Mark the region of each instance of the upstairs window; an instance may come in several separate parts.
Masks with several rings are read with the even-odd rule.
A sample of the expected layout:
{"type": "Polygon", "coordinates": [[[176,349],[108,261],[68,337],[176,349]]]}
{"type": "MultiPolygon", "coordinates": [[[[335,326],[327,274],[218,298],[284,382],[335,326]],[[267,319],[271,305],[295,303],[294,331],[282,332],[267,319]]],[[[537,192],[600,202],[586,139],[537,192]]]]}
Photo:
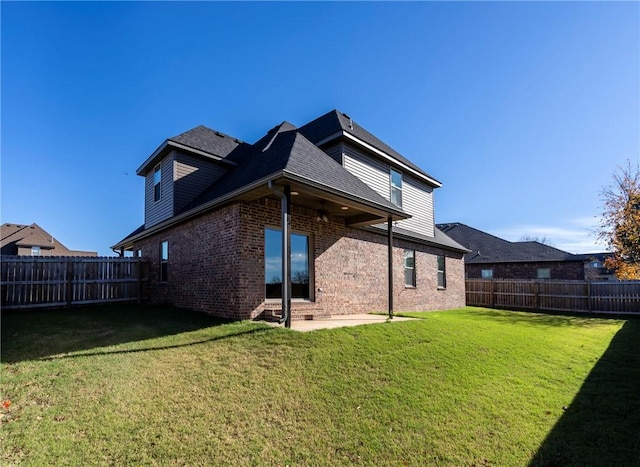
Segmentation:
{"type": "Polygon", "coordinates": [[[159,164],[155,167],[154,172],[154,202],[160,201],[161,197],[161,165],[159,164]]]}
{"type": "Polygon", "coordinates": [[[437,258],[437,282],[438,288],[442,289],[446,288],[446,273],[445,256],[439,255],[437,258]]]}
{"type": "Polygon", "coordinates": [[[395,205],[402,208],[402,174],[390,168],[390,201],[395,205]]]}
{"type": "Polygon", "coordinates": [[[160,249],[159,253],[160,257],[160,282],[166,282],[168,278],[168,259],[169,254],[168,249],[168,241],[164,241],[160,243],[160,249]]]}
{"type": "Polygon", "coordinates": [[[404,249],[404,271],[405,287],[415,287],[416,285],[415,257],[415,250],[404,249]]]}

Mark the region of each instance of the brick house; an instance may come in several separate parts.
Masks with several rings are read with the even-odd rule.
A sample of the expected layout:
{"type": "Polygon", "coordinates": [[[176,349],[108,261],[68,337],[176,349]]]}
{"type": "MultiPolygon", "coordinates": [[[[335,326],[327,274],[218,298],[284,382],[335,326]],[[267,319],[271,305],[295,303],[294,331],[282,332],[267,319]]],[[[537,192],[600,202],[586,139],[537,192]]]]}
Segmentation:
{"type": "Polygon", "coordinates": [[[129,251],[150,258],[151,275],[150,294],[154,303],[168,303],[234,319],[269,319],[274,316],[286,321],[372,311],[448,309],[465,305],[463,254],[468,251],[434,226],[433,190],[442,184],[342,113],[334,110],[298,128],[284,121],[252,145],[202,125],[163,142],[136,171],[145,178],[145,223],[111,248],[122,253],[129,251]]]}
{"type": "Polygon", "coordinates": [[[37,256],[97,256],[97,252],[73,250],[69,249],[41,227],[35,223],[29,225],[5,223],[0,226],[1,240],[0,246],[2,255],[37,256]]]}
{"type": "Polygon", "coordinates": [[[585,260],[582,256],[572,254],[536,241],[511,242],[492,235],[461,223],[450,223],[448,224],[438,224],[437,227],[470,251],[464,255],[465,267],[465,277],[471,279],[526,279],[585,280],[585,260]]]}

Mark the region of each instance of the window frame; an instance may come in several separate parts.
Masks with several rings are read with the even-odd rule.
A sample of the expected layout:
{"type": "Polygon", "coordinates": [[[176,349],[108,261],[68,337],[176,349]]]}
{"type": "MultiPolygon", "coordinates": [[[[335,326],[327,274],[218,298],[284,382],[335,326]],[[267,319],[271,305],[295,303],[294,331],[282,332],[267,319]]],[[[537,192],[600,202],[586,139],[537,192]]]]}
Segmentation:
{"type": "Polygon", "coordinates": [[[401,208],[403,203],[402,197],[403,185],[403,176],[402,172],[400,172],[390,167],[389,175],[390,197],[389,199],[391,203],[401,208]],[[399,181],[399,185],[394,182],[394,174],[398,175],[399,181]],[[394,202],[394,193],[396,199],[394,202]]]}
{"type": "Polygon", "coordinates": [[[491,268],[489,269],[482,269],[481,272],[481,278],[484,279],[493,279],[493,269],[491,268]]]}
{"type": "Polygon", "coordinates": [[[437,255],[436,259],[437,277],[437,288],[441,290],[446,289],[446,259],[445,255],[437,255]]]}
{"type": "Polygon", "coordinates": [[[537,268],[536,271],[536,279],[539,280],[544,280],[551,279],[551,269],[549,268],[537,268]],[[544,274],[540,274],[543,273],[544,271],[544,274]]]}
{"type": "Polygon", "coordinates": [[[41,256],[41,247],[39,246],[31,246],[31,256],[41,256]]]}
{"type": "Polygon", "coordinates": [[[403,256],[404,278],[404,284],[405,288],[416,288],[417,281],[416,280],[416,251],[412,249],[404,249],[403,256]],[[408,258],[412,260],[410,267],[407,263],[408,258]]]}
{"type": "MultiPolygon", "coordinates": [[[[311,302],[315,301],[314,294],[314,271],[312,266],[313,262],[311,256],[313,252],[312,236],[311,233],[299,231],[291,231],[292,236],[306,237],[306,267],[308,278],[307,290],[299,296],[294,296],[293,270],[290,272],[292,276],[292,285],[291,289],[292,295],[292,301],[311,302]]],[[[279,247],[280,259],[282,256],[281,250],[282,240],[282,230],[279,226],[265,225],[263,229],[264,241],[264,259],[265,263],[264,268],[264,285],[265,301],[278,301],[282,299],[282,277],[281,279],[279,291],[276,296],[270,296],[267,292],[267,246],[267,236],[266,231],[269,230],[279,233],[279,247]]],[[[292,249],[292,257],[295,253],[292,249]]],[[[281,263],[280,270],[281,272],[281,263]]]]}
{"type": "Polygon", "coordinates": [[[162,198],[162,192],[161,188],[162,180],[162,164],[158,163],[154,169],[153,178],[154,202],[155,203],[159,202],[162,198]]]}
{"type": "Polygon", "coordinates": [[[159,261],[160,269],[159,273],[160,281],[164,283],[168,281],[168,274],[169,252],[169,242],[165,240],[160,242],[159,247],[159,261]]]}

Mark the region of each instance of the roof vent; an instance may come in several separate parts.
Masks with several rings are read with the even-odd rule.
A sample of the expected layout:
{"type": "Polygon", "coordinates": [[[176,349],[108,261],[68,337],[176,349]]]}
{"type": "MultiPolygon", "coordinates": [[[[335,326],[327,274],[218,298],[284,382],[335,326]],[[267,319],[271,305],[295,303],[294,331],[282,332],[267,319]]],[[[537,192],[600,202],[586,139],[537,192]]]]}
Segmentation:
{"type": "Polygon", "coordinates": [[[344,117],[349,119],[349,123],[348,127],[351,129],[353,129],[353,122],[351,118],[351,117],[346,114],[343,113],[344,117]]]}
{"type": "Polygon", "coordinates": [[[215,134],[220,137],[224,138],[226,136],[218,131],[216,131],[215,134]]]}

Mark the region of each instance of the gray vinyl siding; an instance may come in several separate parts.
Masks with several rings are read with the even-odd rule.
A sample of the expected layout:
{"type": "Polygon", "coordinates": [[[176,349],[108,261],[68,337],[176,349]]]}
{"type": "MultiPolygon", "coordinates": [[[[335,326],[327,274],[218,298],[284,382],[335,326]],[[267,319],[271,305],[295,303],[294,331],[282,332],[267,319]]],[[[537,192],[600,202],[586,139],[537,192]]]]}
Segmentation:
{"type": "Polygon", "coordinates": [[[215,181],[225,174],[227,169],[211,161],[181,153],[175,153],[173,177],[174,181],[174,213],[180,213],[183,208],[200,194],[215,181]]]}
{"type": "Polygon", "coordinates": [[[360,179],[379,194],[389,201],[390,195],[389,166],[373,158],[362,153],[347,145],[344,145],[344,168],[360,179]]]}
{"type": "Polygon", "coordinates": [[[406,174],[403,174],[403,210],[413,216],[409,219],[398,221],[398,227],[433,237],[435,235],[434,224],[433,189],[406,174]]]}
{"type": "Polygon", "coordinates": [[[148,228],[173,216],[173,169],[174,153],[172,152],[161,161],[161,197],[159,201],[154,202],[154,175],[155,165],[145,176],[145,227],[148,228]]]}
{"type": "MultiPolygon", "coordinates": [[[[399,169],[393,168],[403,174],[402,199],[402,209],[413,217],[397,222],[398,227],[428,236],[434,237],[434,222],[433,189],[399,169]]],[[[386,199],[390,201],[390,169],[389,165],[344,143],[343,148],[344,168],[362,180],[370,187],[386,199]]]]}

